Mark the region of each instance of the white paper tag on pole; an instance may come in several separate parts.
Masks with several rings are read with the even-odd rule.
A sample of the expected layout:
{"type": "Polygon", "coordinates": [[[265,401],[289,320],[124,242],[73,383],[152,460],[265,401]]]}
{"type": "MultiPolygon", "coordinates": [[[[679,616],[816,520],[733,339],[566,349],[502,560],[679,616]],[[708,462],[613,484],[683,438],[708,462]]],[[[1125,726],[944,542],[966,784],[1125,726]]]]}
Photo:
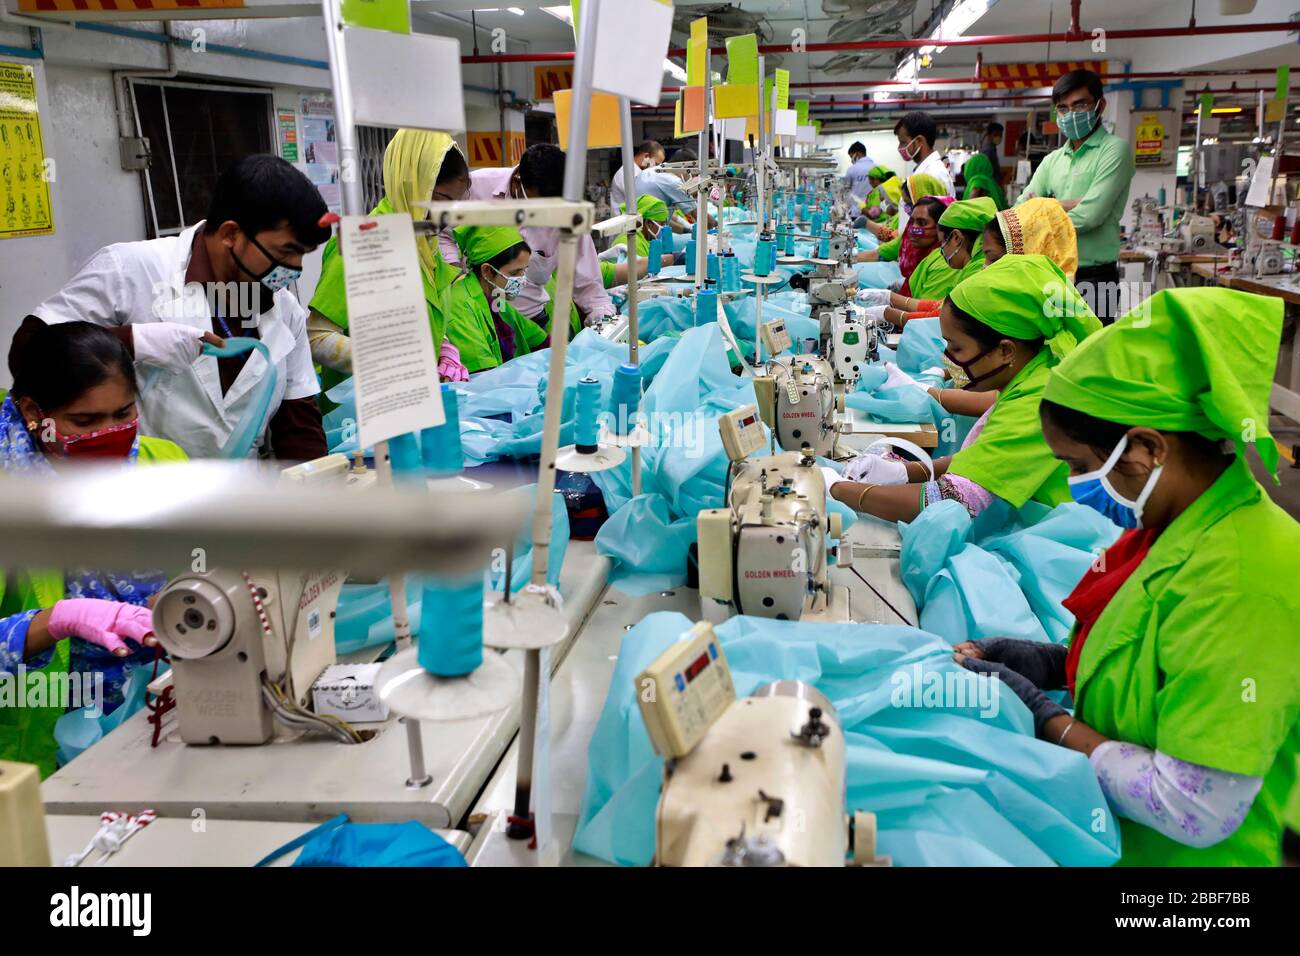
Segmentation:
{"type": "Polygon", "coordinates": [[[445,422],[435,349],[425,301],[412,220],[407,213],[373,216],[344,216],[341,222],[340,233],[355,382],[358,438],[362,448],[445,422]]]}
{"type": "Polygon", "coordinates": [[[797,126],[796,138],[799,143],[815,143],[816,139],[816,128],[810,125],[804,126],[797,126]]]}
{"type": "Polygon", "coordinates": [[[798,128],[797,123],[797,110],[775,110],[772,114],[772,124],[775,134],[781,136],[796,136],[798,128]]]}
{"type": "MultiPolygon", "coordinates": [[[[662,88],[665,58],[668,52],[673,19],[673,7],[658,0],[603,0],[597,5],[593,83],[595,89],[626,97],[639,104],[658,105],[662,88]]],[[[454,64],[459,67],[459,57],[454,64]]]]}
{"type": "Polygon", "coordinates": [[[746,136],[747,120],[743,117],[737,118],[730,118],[719,121],[726,140],[745,142],[746,136]]]}
{"type": "Polygon", "coordinates": [[[463,96],[459,40],[416,33],[406,34],[366,28],[344,27],[343,37],[348,63],[348,82],[351,92],[356,123],[391,128],[411,128],[457,132],[466,130],[463,96]]]}
{"type": "Polygon", "coordinates": [[[540,662],[538,670],[537,715],[535,726],[531,791],[532,795],[535,837],[537,845],[538,861],[544,865],[554,862],[549,859],[554,841],[552,814],[552,787],[550,707],[550,688],[551,682],[550,647],[539,650],[540,662]]]}
{"type": "MultiPolygon", "coordinates": [[[[1262,208],[1270,204],[1270,186],[1273,176],[1274,158],[1270,156],[1265,156],[1260,158],[1256,166],[1245,201],[1246,205],[1262,208]]],[[[1201,169],[1203,174],[1204,166],[1202,162],[1201,169]]]]}

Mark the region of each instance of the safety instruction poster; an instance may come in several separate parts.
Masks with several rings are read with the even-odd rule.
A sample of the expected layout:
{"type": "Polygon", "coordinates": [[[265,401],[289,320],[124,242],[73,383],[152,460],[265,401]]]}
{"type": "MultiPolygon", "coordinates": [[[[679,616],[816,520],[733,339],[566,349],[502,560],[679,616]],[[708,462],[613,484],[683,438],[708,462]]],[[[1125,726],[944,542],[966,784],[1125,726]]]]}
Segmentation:
{"type": "Polygon", "coordinates": [[[0,239],[54,234],[54,229],[49,182],[50,177],[45,155],[38,113],[34,69],[28,65],[0,61],[0,239]]]}
{"type": "Polygon", "coordinates": [[[1134,154],[1135,166],[1139,169],[1150,169],[1171,167],[1174,159],[1174,152],[1169,145],[1169,131],[1177,128],[1173,110],[1172,109],[1134,111],[1134,154]]]}
{"type": "Polygon", "coordinates": [[[300,139],[301,161],[305,173],[318,190],[330,211],[341,214],[341,196],[340,173],[333,99],[329,94],[317,93],[300,95],[300,139]]]}
{"type": "Polygon", "coordinates": [[[277,132],[278,142],[281,158],[290,163],[299,163],[297,124],[296,112],[292,109],[277,109],[277,132]]]}

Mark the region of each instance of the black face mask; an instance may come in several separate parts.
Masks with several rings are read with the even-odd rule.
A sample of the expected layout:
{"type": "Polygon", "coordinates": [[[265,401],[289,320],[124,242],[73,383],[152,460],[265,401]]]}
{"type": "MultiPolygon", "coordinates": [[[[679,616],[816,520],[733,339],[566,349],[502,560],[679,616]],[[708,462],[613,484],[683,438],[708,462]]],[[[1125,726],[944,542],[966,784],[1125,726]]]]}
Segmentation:
{"type": "Polygon", "coordinates": [[[958,381],[959,376],[953,375],[954,384],[960,389],[967,390],[1011,367],[1012,363],[1008,362],[988,372],[973,376],[970,371],[971,367],[999,346],[994,345],[980,353],[968,362],[962,362],[953,357],[947,349],[944,350],[943,358],[951,373],[959,369],[966,380],[963,384],[958,381]]]}

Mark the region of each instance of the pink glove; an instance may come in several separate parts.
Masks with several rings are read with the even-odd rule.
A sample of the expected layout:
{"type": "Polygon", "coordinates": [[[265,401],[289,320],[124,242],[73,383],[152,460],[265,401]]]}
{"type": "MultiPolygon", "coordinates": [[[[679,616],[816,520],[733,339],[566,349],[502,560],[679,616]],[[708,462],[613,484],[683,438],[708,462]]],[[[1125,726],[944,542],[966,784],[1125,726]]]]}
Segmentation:
{"type": "Polygon", "coordinates": [[[149,608],[108,600],[76,598],[59,601],[52,607],[47,627],[51,635],[57,639],[75,637],[103,648],[118,656],[126,656],[130,651],[122,638],[144,646],[157,646],[156,638],[145,636],[153,634],[152,613],[149,608]]]}
{"type": "Polygon", "coordinates": [[[459,350],[448,339],[444,339],[441,348],[441,352],[438,369],[441,380],[452,382],[464,382],[469,381],[469,372],[460,360],[459,350]]]}

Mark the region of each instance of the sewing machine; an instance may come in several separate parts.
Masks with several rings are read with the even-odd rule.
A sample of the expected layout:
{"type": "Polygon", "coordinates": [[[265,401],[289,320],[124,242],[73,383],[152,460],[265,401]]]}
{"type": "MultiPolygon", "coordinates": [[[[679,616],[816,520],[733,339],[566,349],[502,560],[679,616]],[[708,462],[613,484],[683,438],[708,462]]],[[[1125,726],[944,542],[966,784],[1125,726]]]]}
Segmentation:
{"type": "Polygon", "coordinates": [[[762,420],[771,430],[776,444],[786,451],[799,451],[808,445],[815,456],[840,457],[835,450],[838,434],[850,426],[837,422],[837,414],[844,411],[844,393],[836,390],[833,369],[827,360],[815,354],[791,355],[781,354],[791,347],[791,337],[783,319],[762,324],[759,333],[765,349],[771,357],[753,383],[762,420]]]}
{"type": "Polygon", "coordinates": [[[1233,273],[1262,277],[1279,274],[1285,271],[1285,260],[1282,253],[1282,242],[1272,239],[1274,221],[1281,211],[1274,207],[1256,208],[1242,205],[1239,210],[1237,218],[1238,247],[1231,261],[1233,273]]]}
{"type": "Polygon", "coordinates": [[[835,708],[817,689],[801,681],[778,681],[761,687],[749,698],[737,699],[725,653],[710,624],[701,621],[664,652],[635,679],[641,711],[655,751],[665,757],[664,778],[656,815],[655,865],[723,867],[889,865],[889,859],[875,856],[876,823],[874,814],[858,811],[850,822],[845,813],[845,741],[835,708]]]}
{"type": "MultiPolygon", "coordinates": [[[[841,539],[841,515],[828,512],[824,479],[809,446],[802,451],[748,458],[766,443],[758,408],[749,405],[718,419],[723,444],[730,461],[726,507],[701,511],[697,518],[699,586],[705,616],[735,613],[794,620],[850,621],[848,588],[830,583],[830,539],[841,539]]],[[[837,567],[851,564],[851,547],[835,548],[837,567]]]]}

